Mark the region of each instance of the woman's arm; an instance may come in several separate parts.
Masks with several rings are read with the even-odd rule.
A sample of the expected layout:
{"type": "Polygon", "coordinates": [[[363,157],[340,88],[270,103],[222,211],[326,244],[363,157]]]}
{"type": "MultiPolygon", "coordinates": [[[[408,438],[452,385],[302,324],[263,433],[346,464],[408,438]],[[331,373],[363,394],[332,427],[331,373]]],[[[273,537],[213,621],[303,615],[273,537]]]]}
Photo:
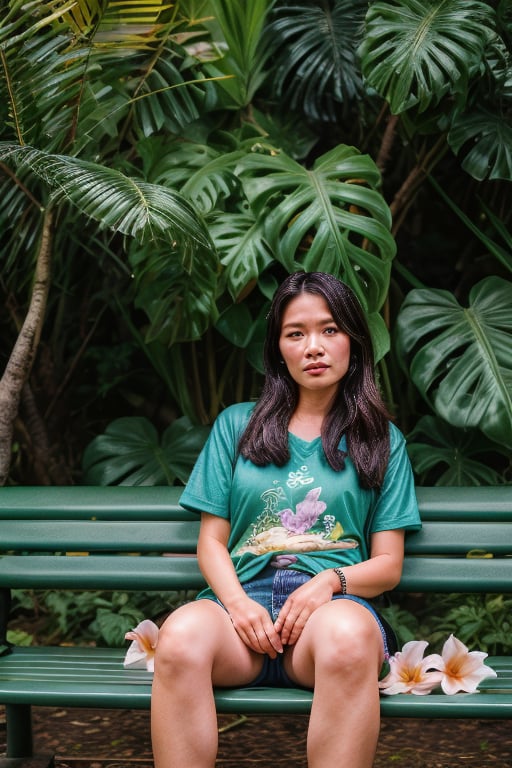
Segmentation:
{"type": "Polygon", "coordinates": [[[272,659],[283,650],[281,640],[267,611],[258,603],[247,596],[240,583],[227,548],[230,530],[229,521],[214,515],[202,513],[201,523],[197,549],[199,566],[208,584],[226,609],[237,632],[246,645],[258,653],[267,653],[272,659]]]}
{"type": "Polygon", "coordinates": [[[404,529],[397,529],[374,533],[371,537],[371,551],[370,558],[366,561],[342,568],[347,581],[347,592],[365,598],[375,597],[396,587],[401,578],[404,555],[404,529]]]}
{"type": "MultiPolygon", "coordinates": [[[[401,576],[404,552],[404,531],[400,529],[379,532],[372,535],[370,558],[366,561],[342,568],[346,579],[347,593],[366,598],[374,597],[395,587],[401,576]]],[[[341,591],[340,580],[332,568],[323,571],[298,588],[288,597],[274,625],[276,632],[280,634],[283,644],[292,644],[297,641],[310,615],[321,605],[331,600],[334,593],[341,591]]]]}

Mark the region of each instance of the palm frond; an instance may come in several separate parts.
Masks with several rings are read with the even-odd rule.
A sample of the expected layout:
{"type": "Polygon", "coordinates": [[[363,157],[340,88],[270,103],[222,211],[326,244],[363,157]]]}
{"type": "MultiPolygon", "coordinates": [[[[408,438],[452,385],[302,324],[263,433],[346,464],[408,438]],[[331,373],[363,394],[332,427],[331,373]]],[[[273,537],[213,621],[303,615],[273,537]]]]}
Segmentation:
{"type": "Polygon", "coordinates": [[[191,71],[181,72],[180,64],[186,56],[170,39],[183,22],[177,15],[173,4],[161,2],[124,2],[110,3],[91,0],[78,0],[74,3],[53,0],[25,5],[18,0],[0,30],[0,44],[3,72],[0,82],[0,98],[9,104],[8,124],[20,143],[43,146],[50,152],[82,152],[91,141],[94,148],[100,146],[105,136],[125,133],[133,127],[136,133],[148,135],[163,128],[178,133],[198,116],[198,105],[204,102],[206,88],[191,71]],[[125,126],[121,122],[128,119],[134,124],[125,126]],[[40,18],[34,22],[36,7],[40,18]]]}
{"type": "Polygon", "coordinates": [[[225,89],[236,106],[243,107],[251,103],[255,93],[264,79],[264,70],[270,51],[263,33],[266,16],[272,6],[273,0],[210,0],[223,40],[219,43],[226,48],[226,57],[205,67],[213,76],[226,75],[235,75],[233,79],[223,81],[219,84],[225,89]]]}
{"type": "Polygon", "coordinates": [[[0,159],[10,159],[23,168],[29,168],[42,179],[51,191],[54,203],[67,200],[85,215],[97,221],[101,226],[134,238],[141,242],[155,241],[178,242],[184,253],[193,253],[196,248],[209,248],[211,244],[207,231],[190,204],[179,194],[163,187],[125,176],[118,171],[68,156],[49,154],[31,147],[23,147],[3,142],[0,145],[0,159]]]}
{"type": "Polygon", "coordinates": [[[53,23],[58,14],[49,12],[58,4],[54,2],[41,5],[39,22],[34,22],[35,9],[29,3],[30,8],[12,8],[19,11],[19,15],[14,17],[11,23],[0,27],[0,42],[2,65],[0,80],[0,96],[8,105],[8,127],[20,144],[35,144],[44,143],[50,151],[62,147],[63,138],[68,134],[72,125],[84,70],[84,62],[70,55],[68,51],[69,39],[62,27],[53,23]],[[11,35],[10,29],[15,26],[19,34],[11,35]]]}
{"type": "Polygon", "coordinates": [[[160,45],[162,31],[174,20],[176,3],[169,3],[162,0],[140,0],[136,3],[125,0],[119,0],[115,2],[105,2],[105,0],[78,0],[63,16],[73,32],[79,38],[87,38],[95,48],[103,48],[104,52],[111,51],[118,54],[120,49],[124,49],[126,54],[160,45]]]}
{"type": "Polygon", "coordinates": [[[368,3],[361,0],[337,0],[332,4],[305,3],[292,5],[283,2],[274,10],[267,34],[275,50],[275,56],[270,81],[279,99],[285,101],[293,109],[302,111],[315,120],[335,119],[338,105],[351,100],[362,91],[362,78],[356,52],[368,3]]]}

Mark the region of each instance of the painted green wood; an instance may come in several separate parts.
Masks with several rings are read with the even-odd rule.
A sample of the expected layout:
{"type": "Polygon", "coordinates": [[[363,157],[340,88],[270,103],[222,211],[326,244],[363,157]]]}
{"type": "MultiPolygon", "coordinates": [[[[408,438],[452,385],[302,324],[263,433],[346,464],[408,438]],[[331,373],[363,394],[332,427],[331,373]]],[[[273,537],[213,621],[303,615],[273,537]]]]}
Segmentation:
{"type": "MultiPolygon", "coordinates": [[[[123,665],[124,649],[100,648],[19,648],[9,656],[0,659],[0,700],[8,705],[29,703],[42,706],[72,706],[146,709],[150,706],[152,674],[144,670],[125,669],[123,665]]],[[[508,718],[512,717],[512,666],[506,657],[494,657],[488,661],[501,677],[498,681],[483,681],[479,694],[446,696],[440,692],[423,696],[400,695],[380,698],[383,717],[449,717],[508,718]],[[485,683],[489,683],[489,692],[485,692],[485,683]]],[[[310,712],[312,692],[298,689],[264,688],[248,688],[233,690],[216,690],[216,700],[219,713],[251,713],[310,712]]]]}
{"type": "Polygon", "coordinates": [[[406,537],[406,551],[410,554],[452,554],[465,555],[476,550],[503,556],[512,554],[512,538],[510,534],[512,518],[508,521],[490,522],[486,520],[456,521],[424,521],[422,530],[406,537]]]}
{"type": "MultiPolygon", "coordinates": [[[[157,556],[98,555],[49,556],[0,556],[0,587],[23,588],[68,589],[116,589],[150,591],[155,590],[198,589],[204,585],[195,557],[187,556],[165,557],[157,556]]],[[[397,590],[409,592],[512,592],[512,558],[491,558],[487,559],[410,557],[405,559],[402,578],[397,590]]]]}
{"type": "Polygon", "coordinates": [[[182,588],[197,589],[204,585],[195,557],[187,556],[155,556],[105,555],[44,556],[40,555],[32,556],[28,555],[0,557],[0,586],[17,588],[72,589],[115,589],[144,591],[153,590],[173,590],[182,588]]]}
{"type": "Polygon", "coordinates": [[[44,520],[4,520],[0,522],[0,550],[35,551],[111,551],[124,552],[128,551],[143,552],[160,551],[168,543],[173,552],[195,553],[199,528],[199,518],[193,521],[160,521],[146,520],[142,521],[44,520]]]}
{"type": "MultiPolygon", "coordinates": [[[[168,519],[169,513],[173,519],[194,519],[195,515],[182,509],[178,503],[183,489],[179,487],[126,487],[67,486],[63,487],[0,487],[0,519],[17,519],[38,517],[42,519],[87,519],[92,515],[97,519],[143,519],[145,515],[153,519],[168,519]]],[[[471,520],[475,514],[484,516],[486,520],[512,520],[512,486],[463,488],[451,487],[417,488],[417,496],[423,520],[471,520]]]]}
{"type": "Polygon", "coordinates": [[[402,577],[398,589],[407,592],[458,592],[463,593],[512,592],[512,558],[489,558],[409,557],[404,560],[402,577]]]}
{"type": "Polygon", "coordinates": [[[92,516],[97,519],[143,520],[146,516],[151,519],[197,519],[197,515],[186,511],[178,504],[183,488],[162,486],[138,486],[134,487],[122,486],[109,487],[87,486],[61,486],[57,487],[0,487],[0,519],[87,519],[92,516]]]}
{"type": "MultiPolygon", "coordinates": [[[[11,655],[0,659],[0,700],[6,703],[29,703],[40,706],[72,706],[147,709],[150,704],[152,674],[144,670],[130,670],[123,667],[124,649],[76,648],[49,649],[19,648],[11,655]]],[[[496,657],[489,660],[490,665],[500,674],[500,681],[482,681],[489,684],[486,693],[483,683],[479,694],[447,696],[441,693],[422,697],[410,696],[381,697],[381,708],[383,716],[416,717],[453,717],[512,718],[512,669],[506,657],[496,657]]],[[[219,712],[249,713],[309,712],[313,693],[300,689],[250,688],[231,690],[216,690],[216,701],[219,712]]]]}
{"type": "MultiPolygon", "coordinates": [[[[164,546],[171,546],[173,552],[195,553],[200,520],[151,520],[147,518],[141,521],[71,520],[2,520],[0,527],[0,550],[36,551],[133,551],[142,552],[161,551],[164,546]]],[[[422,530],[406,537],[406,551],[411,554],[463,554],[476,550],[501,555],[512,555],[512,542],[510,538],[510,522],[491,522],[476,520],[463,522],[426,521],[422,530]]]]}
{"type": "Polygon", "coordinates": [[[482,516],[488,521],[504,519],[510,521],[512,517],[512,485],[502,486],[454,487],[420,487],[416,489],[416,493],[422,517],[425,520],[443,519],[448,520],[471,520],[476,516],[482,516]]]}

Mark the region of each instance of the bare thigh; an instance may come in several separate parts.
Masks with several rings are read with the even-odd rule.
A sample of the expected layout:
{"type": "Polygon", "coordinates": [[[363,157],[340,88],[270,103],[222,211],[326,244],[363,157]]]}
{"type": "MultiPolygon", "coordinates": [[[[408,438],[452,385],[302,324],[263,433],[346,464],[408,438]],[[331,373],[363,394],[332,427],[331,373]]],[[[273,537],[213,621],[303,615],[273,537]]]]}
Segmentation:
{"type": "Polygon", "coordinates": [[[342,675],[347,682],[351,679],[354,684],[358,674],[374,670],[376,680],[384,658],[384,647],[379,625],[369,610],[356,602],[345,600],[334,600],[317,609],[309,618],[296,644],[286,649],[284,659],[284,668],[289,676],[296,684],[314,689],[316,675],[319,668],[333,676],[342,675]]]}
{"type": "Polygon", "coordinates": [[[160,630],[155,663],[155,672],[158,673],[159,661],[162,666],[170,661],[181,669],[195,669],[199,667],[210,675],[214,685],[227,687],[247,685],[254,680],[261,670],[263,663],[263,656],[249,649],[238,635],[225,609],[212,600],[202,599],[187,604],[174,611],[163,624],[160,630]]]}

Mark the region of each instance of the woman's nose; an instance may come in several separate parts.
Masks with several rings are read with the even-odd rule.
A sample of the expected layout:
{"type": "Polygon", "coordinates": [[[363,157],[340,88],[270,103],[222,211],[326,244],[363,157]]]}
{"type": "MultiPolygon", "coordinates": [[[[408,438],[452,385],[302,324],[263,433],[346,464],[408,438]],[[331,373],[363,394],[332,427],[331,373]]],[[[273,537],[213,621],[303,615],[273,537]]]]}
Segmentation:
{"type": "Polygon", "coordinates": [[[316,335],[308,336],[306,350],[306,354],[310,356],[315,356],[324,354],[324,349],[320,338],[316,335]]]}

